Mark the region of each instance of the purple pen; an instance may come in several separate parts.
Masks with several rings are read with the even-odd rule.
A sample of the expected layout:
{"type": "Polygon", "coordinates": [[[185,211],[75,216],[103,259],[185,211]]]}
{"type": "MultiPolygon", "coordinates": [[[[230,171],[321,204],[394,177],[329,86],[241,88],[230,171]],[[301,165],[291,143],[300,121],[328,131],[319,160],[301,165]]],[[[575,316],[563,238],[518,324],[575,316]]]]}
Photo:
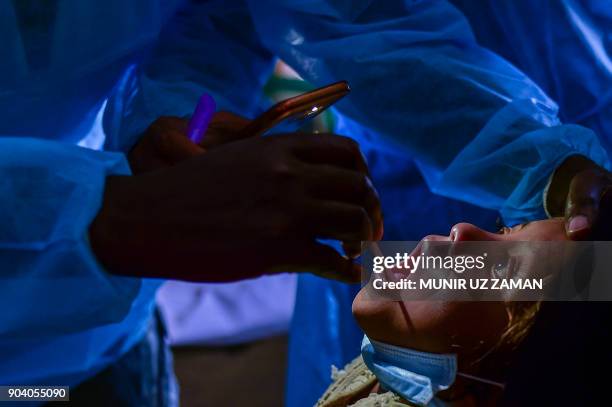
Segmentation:
{"type": "Polygon", "coordinates": [[[216,104],[213,98],[205,92],[200,98],[192,117],[188,124],[187,135],[190,140],[197,144],[201,142],[211,121],[216,109],[216,104]]]}

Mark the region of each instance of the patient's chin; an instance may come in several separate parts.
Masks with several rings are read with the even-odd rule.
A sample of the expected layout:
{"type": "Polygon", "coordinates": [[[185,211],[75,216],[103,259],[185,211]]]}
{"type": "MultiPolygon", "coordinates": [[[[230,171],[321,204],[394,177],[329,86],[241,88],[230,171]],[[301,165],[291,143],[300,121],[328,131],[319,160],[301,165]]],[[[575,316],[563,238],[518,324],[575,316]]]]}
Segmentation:
{"type": "Polygon", "coordinates": [[[355,298],[352,305],[352,312],[357,322],[364,332],[371,338],[376,339],[377,333],[389,329],[389,322],[394,319],[394,309],[392,301],[366,299],[365,291],[362,289],[355,298]]]}
{"type": "Polygon", "coordinates": [[[388,343],[399,346],[407,346],[411,341],[409,340],[411,333],[402,313],[400,306],[397,302],[380,299],[376,300],[366,298],[362,289],[355,298],[353,302],[352,309],[353,314],[358,324],[369,338],[375,340],[388,343]]]}

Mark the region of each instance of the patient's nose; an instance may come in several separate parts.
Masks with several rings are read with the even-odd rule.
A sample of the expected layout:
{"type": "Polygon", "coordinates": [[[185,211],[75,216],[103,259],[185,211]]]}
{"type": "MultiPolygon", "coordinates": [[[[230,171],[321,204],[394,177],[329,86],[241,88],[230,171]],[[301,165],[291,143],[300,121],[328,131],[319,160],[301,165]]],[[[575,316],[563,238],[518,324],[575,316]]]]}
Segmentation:
{"type": "Polygon", "coordinates": [[[454,226],[451,230],[449,238],[453,242],[468,241],[485,241],[496,240],[497,235],[491,233],[479,228],[472,224],[468,223],[459,223],[454,226]]]}

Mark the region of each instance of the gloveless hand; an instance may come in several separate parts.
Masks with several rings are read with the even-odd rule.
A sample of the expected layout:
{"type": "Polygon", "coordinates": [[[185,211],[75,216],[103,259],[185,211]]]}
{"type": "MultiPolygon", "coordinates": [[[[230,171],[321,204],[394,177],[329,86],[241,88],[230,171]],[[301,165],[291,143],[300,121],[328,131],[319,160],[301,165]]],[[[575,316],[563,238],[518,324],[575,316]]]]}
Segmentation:
{"type": "Polygon", "coordinates": [[[356,143],[350,139],[336,135],[286,134],[269,137],[241,140],[220,146],[170,166],[132,177],[109,177],[102,208],[90,229],[90,239],[96,255],[111,272],[127,275],[174,278],[196,281],[228,281],[281,271],[312,271],[325,275],[355,281],[360,268],[330,248],[316,242],[316,238],[356,241],[378,239],[382,233],[382,221],[378,196],[368,177],[366,165],[356,143]]]}

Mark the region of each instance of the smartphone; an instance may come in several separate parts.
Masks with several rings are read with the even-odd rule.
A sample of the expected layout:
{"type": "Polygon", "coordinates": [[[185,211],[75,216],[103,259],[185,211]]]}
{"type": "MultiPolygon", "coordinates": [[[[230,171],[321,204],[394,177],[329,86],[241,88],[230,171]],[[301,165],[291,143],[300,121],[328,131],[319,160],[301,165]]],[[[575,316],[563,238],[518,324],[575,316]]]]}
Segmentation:
{"type": "Polygon", "coordinates": [[[325,110],[350,92],[349,82],[341,81],[305,93],[297,96],[286,99],[276,104],[252,121],[242,131],[251,136],[261,136],[280,123],[288,120],[295,121],[301,121],[313,118],[325,110]]]}

